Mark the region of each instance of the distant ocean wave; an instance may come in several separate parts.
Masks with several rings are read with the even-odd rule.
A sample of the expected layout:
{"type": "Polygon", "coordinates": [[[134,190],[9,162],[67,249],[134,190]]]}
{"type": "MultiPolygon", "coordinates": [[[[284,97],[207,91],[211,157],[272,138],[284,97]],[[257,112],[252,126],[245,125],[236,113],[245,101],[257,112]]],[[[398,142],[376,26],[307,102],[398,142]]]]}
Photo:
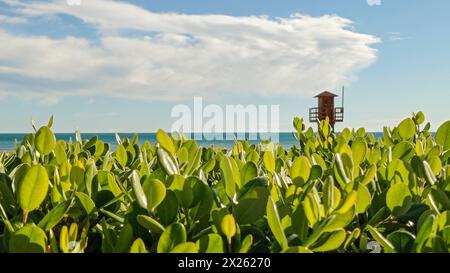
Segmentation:
{"type": "MultiPolygon", "coordinates": [[[[261,138],[254,136],[257,134],[247,133],[245,135],[239,134],[225,133],[223,134],[204,134],[202,139],[197,141],[199,145],[206,147],[210,146],[228,148],[232,147],[234,140],[233,135],[235,135],[240,139],[246,138],[247,139],[255,139],[248,142],[255,144],[261,142],[261,138]]],[[[15,149],[15,143],[21,143],[23,140],[26,134],[20,133],[15,134],[11,133],[9,134],[0,134],[0,151],[10,151],[15,149]]],[[[114,150],[117,144],[115,133],[85,133],[81,135],[82,139],[89,139],[97,135],[101,141],[110,144],[110,148],[114,150]]],[[[279,143],[286,148],[290,148],[293,144],[298,144],[291,132],[280,132],[276,138],[279,141],[273,141],[279,143]]],[[[156,133],[138,133],[139,139],[139,144],[141,144],[148,140],[152,143],[156,143],[156,133]]],[[[63,140],[68,141],[71,139],[75,142],[75,133],[55,133],[57,140],[63,140]]],[[[131,140],[135,133],[119,133],[121,138],[127,137],[131,140]]],[[[374,134],[376,138],[381,137],[383,133],[377,132],[372,134],[374,134]]],[[[192,134],[187,134],[187,137],[191,139],[198,139],[192,134]]]]}

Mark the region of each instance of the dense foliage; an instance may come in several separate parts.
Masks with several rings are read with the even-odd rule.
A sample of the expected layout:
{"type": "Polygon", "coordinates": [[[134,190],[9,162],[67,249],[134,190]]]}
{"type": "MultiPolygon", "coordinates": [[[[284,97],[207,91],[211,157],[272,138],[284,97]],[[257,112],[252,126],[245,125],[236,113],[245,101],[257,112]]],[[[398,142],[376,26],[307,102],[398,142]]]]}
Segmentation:
{"type": "Polygon", "coordinates": [[[362,128],[356,131],[347,129],[338,134],[332,132],[327,120],[321,122],[317,134],[310,128],[306,131],[302,119],[296,118],[294,124],[298,144],[286,150],[280,144],[264,143],[252,145],[245,141],[236,141],[231,150],[209,147],[198,147],[196,142],[176,133],[170,135],[158,130],[156,145],[146,142],[140,147],[137,136],[131,139],[117,137],[118,147],[113,151],[97,137],[84,141],[78,132],[74,141],[57,141],[51,129],[53,121],[28,135],[14,152],[0,153],[0,252],[226,252],[370,252],[379,245],[382,252],[450,252],[450,121],[445,122],[434,135],[429,132],[430,124],[423,125],[425,116],[420,112],[404,120],[395,128],[384,128],[382,139],[377,139],[362,128]]]}

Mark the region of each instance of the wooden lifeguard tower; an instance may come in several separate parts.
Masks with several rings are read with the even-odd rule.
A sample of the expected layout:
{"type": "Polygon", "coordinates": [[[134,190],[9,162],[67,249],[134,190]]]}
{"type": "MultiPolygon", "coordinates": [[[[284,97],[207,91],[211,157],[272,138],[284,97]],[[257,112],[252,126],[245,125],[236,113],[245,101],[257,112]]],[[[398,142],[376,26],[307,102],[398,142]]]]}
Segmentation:
{"type": "Polygon", "coordinates": [[[327,91],[325,91],[315,96],[315,98],[318,98],[318,107],[310,108],[309,111],[309,119],[311,123],[317,122],[318,123],[323,120],[325,120],[328,116],[330,125],[334,131],[334,126],[336,122],[343,122],[344,116],[344,87],[342,93],[342,107],[335,107],[335,103],[334,99],[339,96],[327,91]]]}

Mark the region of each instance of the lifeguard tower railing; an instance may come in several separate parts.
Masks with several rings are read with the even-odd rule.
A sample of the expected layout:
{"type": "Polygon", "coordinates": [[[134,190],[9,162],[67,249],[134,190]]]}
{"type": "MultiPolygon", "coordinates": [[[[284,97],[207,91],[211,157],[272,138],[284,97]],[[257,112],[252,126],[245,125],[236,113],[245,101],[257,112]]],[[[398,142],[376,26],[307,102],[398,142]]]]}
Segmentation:
{"type": "MultiPolygon", "coordinates": [[[[343,122],[344,118],[344,107],[335,107],[334,112],[334,121],[337,122],[343,122]]],[[[309,121],[313,123],[313,122],[317,122],[317,121],[319,118],[319,109],[318,107],[314,107],[309,109],[309,121]]]]}
{"type": "Polygon", "coordinates": [[[315,108],[310,108],[309,111],[309,119],[311,123],[316,122],[317,122],[317,121],[319,117],[319,108],[317,107],[313,107],[315,108]]]}
{"type": "Polygon", "coordinates": [[[335,122],[343,122],[344,118],[344,107],[336,107],[334,110],[334,118],[335,122]]]}

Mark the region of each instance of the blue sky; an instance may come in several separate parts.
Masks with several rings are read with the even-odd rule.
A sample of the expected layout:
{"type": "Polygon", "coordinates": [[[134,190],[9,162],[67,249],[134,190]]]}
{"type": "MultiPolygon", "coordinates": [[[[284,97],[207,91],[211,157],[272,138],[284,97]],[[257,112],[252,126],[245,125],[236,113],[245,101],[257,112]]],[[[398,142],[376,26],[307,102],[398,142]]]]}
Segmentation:
{"type": "Polygon", "coordinates": [[[174,120],[170,110],[177,104],[193,105],[193,96],[203,96],[205,104],[280,105],[280,130],[289,132],[294,115],[307,118],[308,108],[317,104],[311,96],[326,89],[340,94],[340,86],[346,84],[345,121],[336,128],[366,126],[370,131],[380,131],[384,124],[392,126],[414,111],[422,110],[435,128],[450,117],[450,53],[449,49],[450,39],[450,0],[382,0],[380,5],[368,5],[367,0],[280,0],[276,1],[254,0],[197,0],[131,1],[81,0],[81,6],[70,6],[64,1],[26,1],[0,0],[0,115],[4,117],[0,123],[0,132],[28,132],[32,117],[40,124],[45,123],[51,114],[55,115],[54,129],[59,132],[71,132],[78,128],[84,132],[152,132],[160,128],[169,129],[174,120]]]}

